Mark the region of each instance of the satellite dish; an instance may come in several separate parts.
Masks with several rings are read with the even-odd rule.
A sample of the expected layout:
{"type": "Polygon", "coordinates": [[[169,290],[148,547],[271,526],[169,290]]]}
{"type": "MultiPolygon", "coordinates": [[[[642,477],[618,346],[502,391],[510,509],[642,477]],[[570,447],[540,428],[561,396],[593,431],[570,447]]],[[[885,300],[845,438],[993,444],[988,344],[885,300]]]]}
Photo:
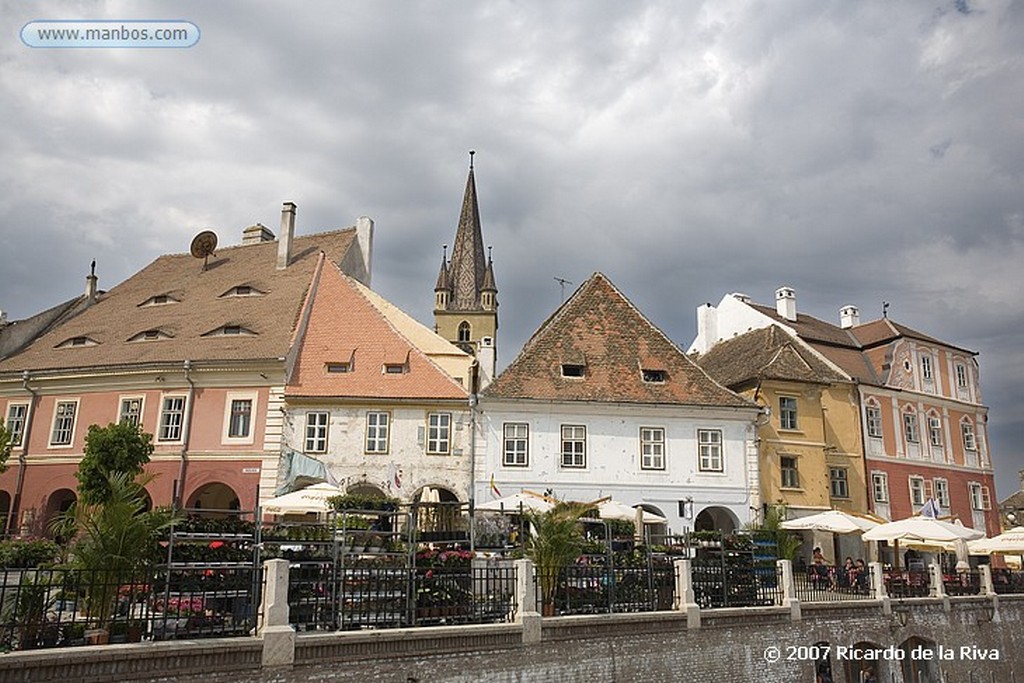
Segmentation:
{"type": "Polygon", "coordinates": [[[204,260],[204,264],[203,268],[205,271],[209,255],[213,254],[217,246],[218,239],[215,233],[210,230],[205,230],[196,235],[193,239],[190,246],[190,252],[192,256],[198,259],[200,258],[204,260]]]}

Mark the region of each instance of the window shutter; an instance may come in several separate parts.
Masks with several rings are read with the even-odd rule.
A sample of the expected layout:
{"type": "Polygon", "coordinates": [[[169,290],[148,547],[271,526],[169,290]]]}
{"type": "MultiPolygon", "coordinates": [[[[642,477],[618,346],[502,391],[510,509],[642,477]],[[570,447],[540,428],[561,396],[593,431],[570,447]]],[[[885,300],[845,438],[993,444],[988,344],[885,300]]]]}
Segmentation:
{"type": "Polygon", "coordinates": [[[991,510],[991,501],[989,488],[986,486],[981,486],[981,510],[991,510]]]}
{"type": "Polygon", "coordinates": [[[934,497],[934,492],[933,481],[926,479],[924,482],[924,494],[925,502],[934,497]]]}

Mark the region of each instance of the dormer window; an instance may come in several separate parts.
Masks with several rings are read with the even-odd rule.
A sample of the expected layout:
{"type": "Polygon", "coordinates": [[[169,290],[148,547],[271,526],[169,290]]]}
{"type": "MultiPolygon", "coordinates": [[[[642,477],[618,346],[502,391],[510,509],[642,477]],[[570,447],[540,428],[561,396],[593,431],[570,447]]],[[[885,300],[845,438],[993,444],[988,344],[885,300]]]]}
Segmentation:
{"type": "Polygon", "coordinates": [[[171,339],[171,335],[159,329],[151,329],[139,333],[135,335],[128,340],[130,342],[153,341],[171,339]]]}
{"type": "Polygon", "coordinates": [[[385,364],[383,367],[384,374],[403,374],[405,371],[405,366],[401,364],[385,364]]]}
{"type": "Polygon", "coordinates": [[[168,294],[160,294],[151,297],[138,305],[140,307],[155,306],[159,306],[179,303],[179,300],[176,299],[168,294]]]}
{"type": "Polygon", "coordinates": [[[351,363],[347,362],[329,362],[325,364],[326,372],[333,374],[336,373],[347,373],[351,371],[351,363]]]}
{"type": "Polygon", "coordinates": [[[222,294],[221,294],[219,298],[233,297],[252,297],[261,296],[266,293],[248,284],[244,284],[233,287],[222,294]]]}
{"type": "Polygon", "coordinates": [[[642,378],[645,383],[664,383],[666,380],[666,371],[658,369],[642,369],[642,378]]]}
{"type": "Polygon", "coordinates": [[[561,374],[563,377],[578,378],[583,378],[585,375],[585,370],[586,366],[581,364],[561,364],[561,374]]]}
{"type": "Polygon", "coordinates": [[[81,347],[96,346],[99,342],[87,336],[74,336],[58,344],[55,348],[66,348],[81,347]]]}
{"type": "Polygon", "coordinates": [[[256,336],[257,333],[252,330],[239,325],[235,325],[225,325],[203,334],[202,337],[231,336],[256,336]]]}

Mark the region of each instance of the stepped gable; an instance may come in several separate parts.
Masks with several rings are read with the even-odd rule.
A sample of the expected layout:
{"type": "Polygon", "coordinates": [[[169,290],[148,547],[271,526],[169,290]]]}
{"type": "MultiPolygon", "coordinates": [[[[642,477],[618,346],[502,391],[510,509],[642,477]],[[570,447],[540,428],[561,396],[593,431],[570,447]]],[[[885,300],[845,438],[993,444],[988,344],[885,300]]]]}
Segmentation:
{"type": "Polygon", "coordinates": [[[536,331],[517,358],[482,394],[490,397],[534,399],[740,407],[754,407],[751,403],[715,382],[654,325],[601,273],[595,273],[536,331]],[[583,366],[582,377],[564,376],[563,365],[583,366]],[[663,381],[645,381],[644,370],[662,374],[663,381]]]}
{"type": "Polygon", "coordinates": [[[91,307],[40,338],[26,349],[0,362],[0,372],[98,367],[191,361],[242,361],[283,358],[289,351],[296,323],[322,251],[331,262],[340,263],[355,240],[355,228],[295,237],[289,267],[277,270],[278,243],[273,241],[219,248],[206,265],[189,254],[162,255],[140,271],[102,295],[91,307]],[[147,331],[159,332],[158,339],[139,339],[147,331]],[[249,287],[245,296],[231,295],[237,287],[249,287]],[[68,344],[79,337],[90,341],[85,345],[68,344]],[[165,297],[169,303],[152,304],[155,297],[165,297]],[[219,333],[228,327],[230,334],[219,333]]]}
{"type": "Polygon", "coordinates": [[[333,264],[325,264],[310,302],[309,321],[301,342],[297,362],[285,392],[287,397],[344,397],[367,398],[468,399],[468,392],[436,365],[389,321],[378,307],[361,290],[357,283],[333,264]],[[401,366],[401,372],[389,373],[384,366],[401,366]],[[338,365],[346,365],[344,371],[329,371],[329,365],[339,370],[338,365]]]}

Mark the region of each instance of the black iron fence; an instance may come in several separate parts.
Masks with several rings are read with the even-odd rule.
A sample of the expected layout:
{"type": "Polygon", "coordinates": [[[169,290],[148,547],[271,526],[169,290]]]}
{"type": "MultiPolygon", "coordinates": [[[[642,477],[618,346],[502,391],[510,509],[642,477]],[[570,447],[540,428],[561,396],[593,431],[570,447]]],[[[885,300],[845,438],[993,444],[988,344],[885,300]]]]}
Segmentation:
{"type": "Polygon", "coordinates": [[[994,590],[998,594],[1024,594],[1024,571],[1018,571],[1007,569],[992,569],[992,581],[994,590]]]}
{"type": "Polygon", "coordinates": [[[892,571],[884,573],[884,580],[887,594],[892,597],[902,598],[911,597],[926,597],[930,595],[930,576],[928,570],[906,570],[898,572],[892,571]]]}
{"type": "Polygon", "coordinates": [[[851,570],[820,564],[812,564],[802,571],[794,571],[794,587],[796,598],[803,602],[828,602],[867,598],[873,596],[869,571],[865,568],[855,568],[851,570]]]}
{"type": "Polygon", "coordinates": [[[8,650],[181,638],[219,637],[246,635],[256,627],[262,590],[262,571],[252,566],[226,568],[210,566],[162,567],[130,574],[112,571],[90,571],[68,568],[0,570],[0,648],[8,650]]]}
{"type": "Polygon", "coordinates": [[[945,574],[943,578],[943,584],[946,595],[953,596],[980,595],[982,591],[981,588],[981,575],[979,570],[971,570],[945,574]]]}

